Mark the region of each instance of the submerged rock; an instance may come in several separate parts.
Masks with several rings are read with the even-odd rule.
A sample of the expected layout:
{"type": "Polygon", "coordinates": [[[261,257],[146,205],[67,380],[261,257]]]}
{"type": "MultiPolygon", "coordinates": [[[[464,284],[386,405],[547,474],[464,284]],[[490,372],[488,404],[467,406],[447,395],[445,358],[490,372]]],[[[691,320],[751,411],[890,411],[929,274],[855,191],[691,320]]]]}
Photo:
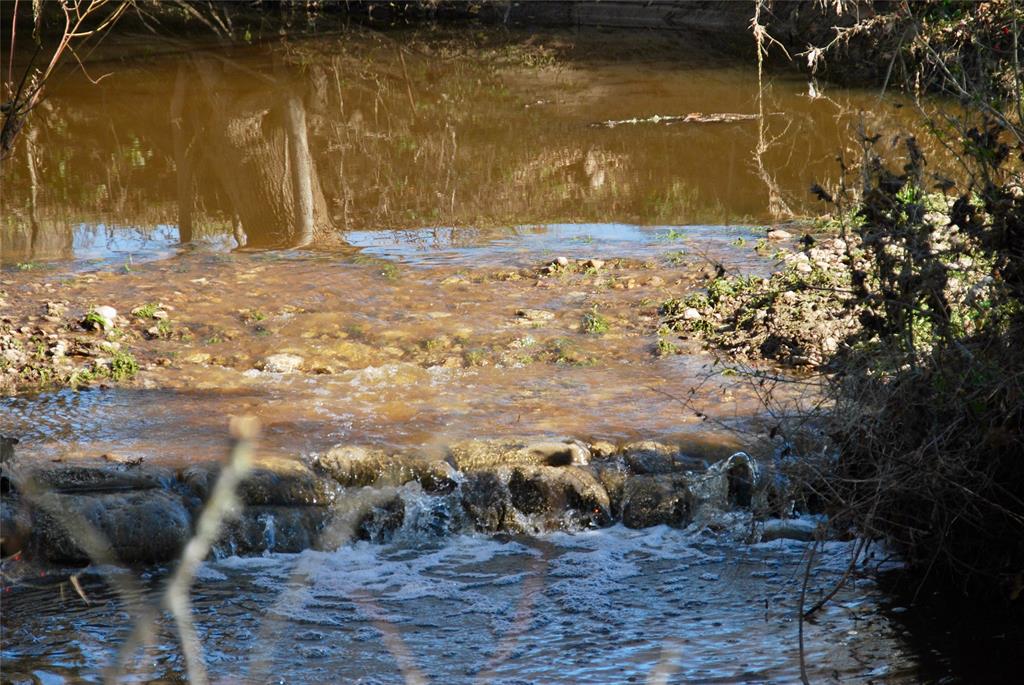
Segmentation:
{"type": "Polygon", "coordinates": [[[516,316],[523,320],[530,322],[541,322],[553,320],[555,318],[555,314],[550,311],[538,309],[525,308],[516,310],[516,316]]]}
{"type": "Polygon", "coordinates": [[[28,509],[23,504],[20,497],[6,492],[0,500],[0,556],[7,557],[25,548],[31,531],[31,519],[28,509]]]}
{"type": "Polygon", "coordinates": [[[390,541],[405,522],[406,508],[404,499],[398,494],[374,506],[363,514],[357,525],[356,532],[357,539],[378,543],[382,543],[390,541]]]}
{"type": "Polygon", "coordinates": [[[713,464],[701,473],[691,475],[691,487],[701,509],[710,512],[720,512],[734,507],[749,508],[755,505],[763,505],[763,492],[759,464],[746,453],[738,452],[713,464]]]}
{"type": "Polygon", "coordinates": [[[11,469],[11,476],[16,486],[25,489],[62,493],[98,493],[171,488],[175,482],[175,474],[170,469],[109,461],[97,462],[83,460],[76,463],[38,464],[11,469]]]}
{"type": "Polygon", "coordinates": [[[302,357],[294,354],[280,353],[266,357],[261,364],[261,369],[269,373],[291,373],[299,370],[304,362],[302,357]]]}

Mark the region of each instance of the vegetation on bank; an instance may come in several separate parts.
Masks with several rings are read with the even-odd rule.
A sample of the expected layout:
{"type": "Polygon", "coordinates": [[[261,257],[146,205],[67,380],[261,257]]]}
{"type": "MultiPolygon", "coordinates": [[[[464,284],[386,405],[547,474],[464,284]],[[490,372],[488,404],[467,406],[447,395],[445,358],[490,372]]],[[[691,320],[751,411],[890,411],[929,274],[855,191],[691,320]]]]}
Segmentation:
{"type": "Polygon", "coordinates": [[[706,294],[663,303],[663,333],[695,334],[735,359],[781,363],[821,374],[826,408],[790,424],[788,438],[799,444],[799,426],[823,427],[828,440],[806,486],[832,510],[834,524],[856,530],[866,539],[885,538],[907,558],[921,588],[956,592],[984,608],[1020,614],[1024,604],[1024,195],[1024,145],[1019,34],[1024,15],[1014,2],[933,4],[914,19],[910,55],[919,58],[896,82],[913,94],[938,90],[957,97],[961,114],[928,121],[936,137],[955,154],[960,166],[956,181],[928,166],[917,140],[906,136],[897,141],[904,164],[895,169],[882,162],[880,136],[862,131],[862,155],[855,166],[842,159],[844,181],[836,188],[813,187],[811,191],[832,210],[831,235],[806,237],[799,252],[784,257],[783,269],[769,278],[722,277],[711,283],[706,294]]]}

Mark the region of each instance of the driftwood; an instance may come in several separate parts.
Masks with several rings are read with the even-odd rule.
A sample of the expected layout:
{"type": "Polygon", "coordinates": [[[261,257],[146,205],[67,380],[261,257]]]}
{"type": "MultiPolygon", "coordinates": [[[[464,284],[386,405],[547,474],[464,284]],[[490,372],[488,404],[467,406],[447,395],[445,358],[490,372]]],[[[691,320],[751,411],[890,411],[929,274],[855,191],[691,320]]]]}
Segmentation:
{"type": "Polygon", "coordinates": [[[698,123],[702,124],[713,123],[732,123],[741,121],[756,120],[759,116],[755,114],[733,113],[713,113],[707,114],[698,112],[685,115],[655,115],[644,118],[635,118],[619,120],[609,120],[591,124],[592,127],[613,128],[620,125],[653,123],[657,124],[698,123]]]}

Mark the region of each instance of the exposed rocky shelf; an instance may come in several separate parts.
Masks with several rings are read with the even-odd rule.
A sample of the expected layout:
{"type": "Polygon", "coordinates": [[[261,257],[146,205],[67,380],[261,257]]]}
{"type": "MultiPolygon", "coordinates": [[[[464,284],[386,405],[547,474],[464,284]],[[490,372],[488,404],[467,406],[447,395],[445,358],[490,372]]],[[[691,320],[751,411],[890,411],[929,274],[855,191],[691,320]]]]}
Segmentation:
{"type": "MultiPolygon", "coordinates": [[[[622,524],[633,529],[659,525],[683,527],[695,521],[711,524],[716,514],[735,508],[754,509],[760,516],[781,505],[780,494],[755,461],[742,452],[708,466],[672,445],[648,441],[617,445],[566,440],[499,439],[465,441],[432,451],[398,453],[380,448],[344,445],[304,460],[259,458],[237,494],[242,506],[226,524],[216,549],[222,554],[253,554],[333,547],[354,539],[387,542],[402,530],[414,535],[435,536],[460,531],[527,534],[622,524]]],[[[3,555],[17,554],[57,563],[80,564],[90,560],[76,540],[88,526],[108,542],[113,555],[122,562],[151,563],[173,560],[193,533],[194,524],[216,481],[220,464],[204,463],[175,469],[100,459],[61,463],[20,463],[12,452],[4,463],[5,493],[2,504],[3,555]]],[[[785,523],[774,522],[766,529],[772,537],[789,536],[785,523]]],[[[805,536],[808,531],[796,528],[794,535],[805,536]]]]}

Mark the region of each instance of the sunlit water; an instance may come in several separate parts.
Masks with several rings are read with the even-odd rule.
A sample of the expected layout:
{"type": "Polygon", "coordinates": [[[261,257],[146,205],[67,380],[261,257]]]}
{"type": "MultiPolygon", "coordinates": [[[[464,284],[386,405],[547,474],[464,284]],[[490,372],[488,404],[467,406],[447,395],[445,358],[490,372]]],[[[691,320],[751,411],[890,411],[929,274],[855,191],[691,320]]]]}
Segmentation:
{"type": "MultiPolygon", "coordinates": [[[[752,64],[722,60],[685,41],[647,33],[639,54],[629,34],[416,33],[390,35],[355,31],[332,38],[180,52],[107,63],[112,75],[97,85],[69,77],[48,93],[46,113],[32,118],[4,178],[0,262],[12,309],[63,297],[80,304],[114,302],[123,311],[154,300],[174,307],[172,320],[194,332],[190,342],[156,341],[144,359],[143,382],[124,388],[0,399],[0,430],[20,437],[19,453],[40,460],[112,453],[179,465],[223,455],[227,416],[254,413],[265,426],[260,449],[274,455],[305,456],[341,441],[424,448],[468,437],[539,435],[688,441],[720,457],[761,433],[757,392],[722,374],[697,347],[667,359],[653,356],[657,301],[695,289],[685,277],[702,263],[763,276],[775,262],[750,248],[769,225],[818,210],[806,188],[837,182],[836,152],[856,150],[856,126],[891,136],[911,126],[915,115],[867,91],[832,89],[813,97],[803,79],[773,74],[764,92],[766,120],[710,124],[592,126],[605,120],[693,113],[757,112],[757,76],[752,64]],[[285,139],[279,110],[288,92],[300,94],[308,123],[322,250],[238,253],[232,228],[239,223],[251,248],[280,246],[283,169],[273,164],[273,151],[285,139]],[[649,275],[634,269],[639,287],[621,291],[581,278],[548,289],[487,279],[448,287],[452,276],[537,266],[555,257],[650,260],[664,285],[644,285],[649,275]],[[420,354],[429,341],[461,330],[465,348],[506,350],[499,364],[478,368],[420,354]],[[598,363],[526,362],[521,348],[569,339],[598,363]],[[297,352],[332,373],[271,374],[255,368],[264,356],[283,350],[297,352]],[[618,319],[612,335],[599,338],[579,332],[580,316],[598,306],[618,319]],[[524,329],[514,313],[524,306],[556,311],[554,322],[524,329]],[[268,315],[258,326],[241,323],[239,312],[255,308],[268,315]],[[244,145],[232,136],[248,125],[260,134],[244,145]],[[399,278],[381,278],[381,263],[397,265],[399,278]]],[[[509,540],[462,534],[435,539],[413,530],[393,544],[207,562],[194,595],[197,628],[215,682],[795,682],[799,676],[797,611],[805,543],[746,544],[738,527],[730,532],[614,529],[509,540]]],[[[5,682],[98,682],[133,619],[94,573],[82,577],[89,606],[65,583],[19,584],[3,597],[3,677],[5,682]]],[[[806,662],[814,681],[915,683],[919,658],[881,608],[882,598],[867,579],[849,585],[805,629],[806,662]]],[[[185,670],[175,634],[166,620],[153,650],[136,663],[140,680],[181,680],[185,670]]],[[[808,602],[828,591],[846,568],[850,547],[829,542],[810,576],[808,602]]],[[[110,54],[144,55],[157,47],[126,42],[110,54]]],[[[148,581],[158,587],[167,571],[154,570],[148,581]]]]}

